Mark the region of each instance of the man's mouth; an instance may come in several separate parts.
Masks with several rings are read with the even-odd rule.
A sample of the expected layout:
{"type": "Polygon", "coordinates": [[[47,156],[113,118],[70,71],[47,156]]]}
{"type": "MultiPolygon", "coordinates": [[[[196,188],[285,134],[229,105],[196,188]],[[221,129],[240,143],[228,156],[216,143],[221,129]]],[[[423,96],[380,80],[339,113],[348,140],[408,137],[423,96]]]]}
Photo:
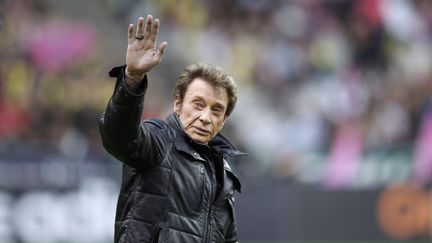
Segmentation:
{"type": "Polygon", "coordinates": [[[205,136],[209,135],[211,132],[205,129],[200,128],[198,127],[194,127],[195,129],[195,131],[198,135],[205,136]]]}

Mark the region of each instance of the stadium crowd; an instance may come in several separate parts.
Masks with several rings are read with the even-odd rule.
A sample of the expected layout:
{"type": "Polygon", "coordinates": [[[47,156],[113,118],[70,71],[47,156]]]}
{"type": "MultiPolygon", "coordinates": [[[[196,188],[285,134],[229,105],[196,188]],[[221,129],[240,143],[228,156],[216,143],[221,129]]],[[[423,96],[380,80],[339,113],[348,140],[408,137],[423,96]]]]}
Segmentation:
{"type": "MultiPolygon", "coordinates": [[[[161,19],[161,41],[168,41],[168,48],[161,65],[149,74],[151,81],[143,118],[154,116],[164,117],[171,112],[171,88],[178,72],[188,64],[199,61],[218,64],[229,70],[239,83],[240,91],[239,103],[223,132],[250,156],[238,163],[239,170],[251,175],[295,176],[297,165],[314,152],[328,154],[326,161],[337,166],[341,162],[347,164],[359,159],[365,152],[380,150],[411,150],[414,158],[429,156],[421,144],[432,137],[432,2],[428,0],[359,0],[353,1],[323,0],[241,0],[199,1],[195,0],[127,1],[96,0],[92,1],[2,0],[1,4],[0,37],[0,154],[6,158],[35,158],[54,153],[80,160],[93,156],[104,157],[97,128],[97,120],[112,92],[112,83],[106,74],[112,65],[121,65],[124,61],[127,25],[138,17],[151,13],[161,19]]],[[[431,182],[432,174],[418,175],[422,182],[431,182]]]]}

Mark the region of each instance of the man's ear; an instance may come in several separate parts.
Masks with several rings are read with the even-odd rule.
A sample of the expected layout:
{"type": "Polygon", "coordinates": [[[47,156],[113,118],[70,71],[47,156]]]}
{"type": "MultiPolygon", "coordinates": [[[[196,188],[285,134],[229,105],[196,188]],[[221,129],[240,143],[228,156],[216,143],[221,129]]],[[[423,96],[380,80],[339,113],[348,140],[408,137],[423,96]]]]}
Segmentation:
{"type": "Polygon", "coordinates": [[[181,107],[182,99],[181,101],[180,95],[176,95],[174,96],[173,107],[173,111],[176,115],[180,115],[179,114],[181,107]]]}

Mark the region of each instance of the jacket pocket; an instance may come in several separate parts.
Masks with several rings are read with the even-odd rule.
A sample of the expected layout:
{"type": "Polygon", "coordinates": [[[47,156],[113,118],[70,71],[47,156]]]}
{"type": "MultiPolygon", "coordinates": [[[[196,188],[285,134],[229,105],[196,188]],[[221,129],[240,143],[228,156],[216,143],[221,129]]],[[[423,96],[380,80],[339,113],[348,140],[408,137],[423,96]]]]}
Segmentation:
{"type": "Polygon", "coordinates": [[[198,217],[202,210],[204,204],[207,179],[207,175],[204,164],[206,161],[198,157],[199,155],[195,152],[186,152],[184,148],[182,147],[177,148],[177,152],[173,157],[173,177],[171,183],[171,191],[170,195],[173,201],[177,202],[176,209],[178,213],[190,217],[198,217]]]}
{"type": "Polygon", "coordinates": [[[162,233],[163,229],[161,228],[157,228],[156,232],[153,234],[151,242],[154,243],[158,243],[162,242],[162,233]]]}
{"type": "Polygon", "coordinates": [[[152,235],[150,243],[160,243],[165,242],[164,239],[164,235],[167,227],[167,223],[165,222],[161,222],[156,228],[156,229],[152,235]]]}

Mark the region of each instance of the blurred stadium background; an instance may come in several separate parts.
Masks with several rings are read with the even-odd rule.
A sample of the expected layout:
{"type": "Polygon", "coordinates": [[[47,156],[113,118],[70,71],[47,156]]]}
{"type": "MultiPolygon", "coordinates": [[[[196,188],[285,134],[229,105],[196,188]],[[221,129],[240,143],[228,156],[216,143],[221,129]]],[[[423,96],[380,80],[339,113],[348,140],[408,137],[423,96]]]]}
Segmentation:
{"type": "Polygon", "coordinates": [[[428,0],[187,0],[138,1],[134,0],[0,0],[0,243],[51,243],[112,242],[114,214],[120,176],[120,164],[104,152],[98,136],[97,121],[112,93],[114,81],[109,79],[107,73],[112,66],[124,64],[127,24],[136,22],[136,18],[150,13],[161,19],[160,40],[168,40],[168,48],[161,65],[149,74],[151,81],[143,118],[155,116],[163,118],[171,112],[171,88],[177,74],[188,64],[200,61],[218,64],[229,70],[238,81],[240,88],[240,101],[223,132],[250,156],[232,163],[243,182],[243,193],[238,196],[237,209],[241,242],[430,242],[432,237],[432,1],[428,0]]]}

